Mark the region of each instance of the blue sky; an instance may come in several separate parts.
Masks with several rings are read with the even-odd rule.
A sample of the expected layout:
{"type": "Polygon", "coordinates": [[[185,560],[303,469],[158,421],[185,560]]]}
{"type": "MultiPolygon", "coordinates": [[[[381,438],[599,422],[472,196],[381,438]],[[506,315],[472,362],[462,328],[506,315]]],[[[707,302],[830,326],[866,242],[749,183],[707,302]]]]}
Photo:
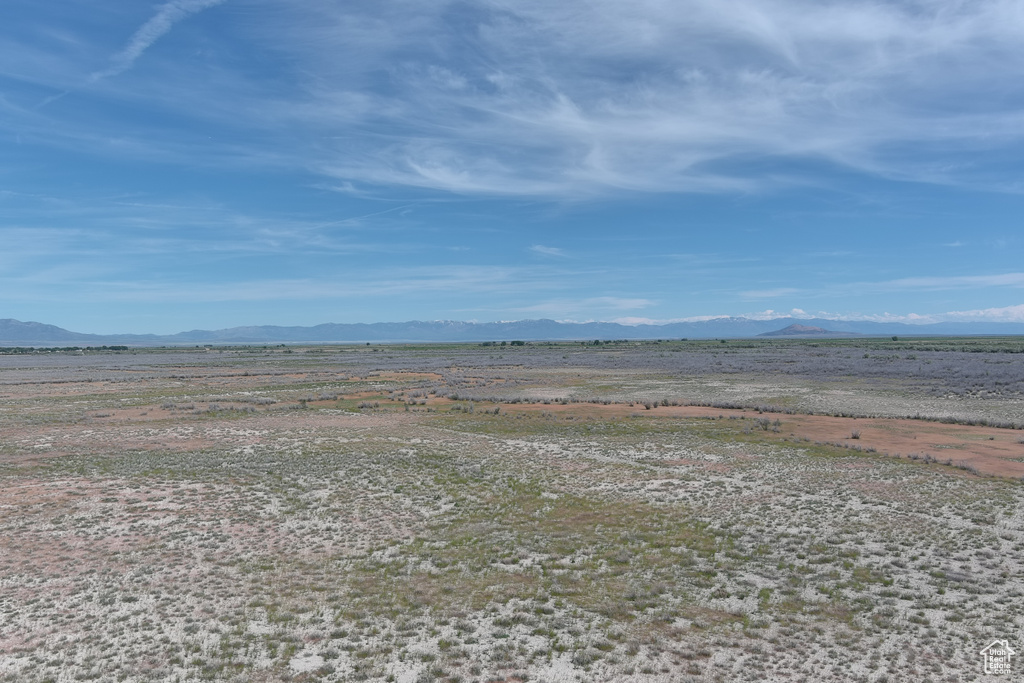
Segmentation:
{"type": "Polygon", "coordinates": [[[5,0],[0,23],[0,316],[51,323],[83,332],[165,332],[240,325],[452,319],[484,321],[526,319],[653,321],[783,314],[900,321],[1024,320],[1024,7],[1019,1],[710,0],[409,2],[222,0],[172,0],[167,3],[5,0]]]}

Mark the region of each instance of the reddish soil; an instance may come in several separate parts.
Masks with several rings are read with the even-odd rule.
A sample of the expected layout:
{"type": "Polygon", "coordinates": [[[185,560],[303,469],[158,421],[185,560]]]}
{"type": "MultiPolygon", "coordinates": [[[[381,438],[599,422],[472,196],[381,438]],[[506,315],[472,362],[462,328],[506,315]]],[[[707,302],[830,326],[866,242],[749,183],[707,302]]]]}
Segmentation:
{"type": "MultiPolygon", "coordinates": [[[[927,454],[942,463],[962,464],[975,467],[979,472],[999,476],[1024,478],[1024,431],[893,418],[853,418],[811,415],[760,414],[754,410],[723,409],[697,406],[662,406],[647,410],[641,405],[572,403],[568,404],[500,404],[501,411],[508,413],[534,413],[547,412],[561,416],[604,418],[640,415],[646,418],[740,417],[759,419],[779,420],[782,424],[778,433],[758,430],[758,434],[770,440],[808,439],[812,442],[839,444],[866,450],[872,448],[883,454],[907,456],[916,455],[922,458],[927,454]],[[859,438],[853,438],[854,432],[859,433],[859,438]]],[[[428,402],[432,404],[452,403],[444,398],[428,402]]]]}
{"type": "MultiPolygon", "coordinates": [[[[851,418],[811,415],[760,414],[756,411],[693,406],[659,406],[649,410],[642,404],[552,403],[478,404],[481,410],[497,407],[505,414],[549,413],[565,417],[603,419],[639,416],[646,419],[742,417],[782,422],[778,432],[754,429],[758,438],[773,441],[809,441],[877,451],[892,456],[929,456],[941,463],[971,467],[984,474],[1024,478],[1024,431],[893,418],[851,418]]],[[[27,461],[75,452],[129,448],[143,449],[194,450],[216,447],[221,440],[204,432],[171,434],[176,426],[213,427],[222,422],[213,414],[199,415],[186,410],[171,410],[155,405],[92,411],[87,423],[6,429],[1,436],[11,442],[20,442],[24,451],[6,461],[27,461]]],[[[26,382],[4,388],[19,397],[67,397],[82,393],[99,394],[123,390],[123,383],[98,381],[57,385],[44,382],[26,382]]],[[[277,429],[309,422],[312,414],[287,409],[294,406],[280,402],[274,406],[256,408],[262,422],[272,421],[277,429]]],[[[434,372],[373,372],[366,380],[437,380],[441,377],[434,372]]],[[[367,390],[339,395],[343,399],[375,398],[385,411],[399,411],[404,403],[383,398],[379,391],[367,390]]],[[[267,377],[235,374],[216,376],[238,384],[265,382],[267,377]]],[[[455,402],[445,398],[427,398],[426,405],[443,410],[455,402]]],[[[253,409],[251,405],[217,401],[221,408],[253,409]]],[[[307,375],[274,373],[275,379],[299,380],[307,375]]],[[[311,406],[331,407],[335,401],[310,401],[311,406]]],[[[406,420],[427,418],[415,410],[405,415],[406,420]]],[[[198,411],[206,410],[211,403],[202,400],[193,404],[198,411]]],[[[235,427],[248,428],[244,423],[232,422],[235,427]]],[[[387,419],[395,419],[398,413],[390,412],[387,419]]],[[[336,420],[325,416],[319,420],[336,420]]]]}

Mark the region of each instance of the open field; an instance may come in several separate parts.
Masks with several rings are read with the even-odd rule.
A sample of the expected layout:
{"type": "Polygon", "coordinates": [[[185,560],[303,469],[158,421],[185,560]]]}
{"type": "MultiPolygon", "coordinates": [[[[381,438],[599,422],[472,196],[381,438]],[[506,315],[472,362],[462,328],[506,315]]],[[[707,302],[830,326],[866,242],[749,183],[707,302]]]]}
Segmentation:
{"type": "Polygon", "coordinates": [[[720,681],[986,681],[977,652],[998,637],[1024,653],[1024,345],[1020,339],[765,341],[134,350],[0,355],[0,681],[720,681]]]}

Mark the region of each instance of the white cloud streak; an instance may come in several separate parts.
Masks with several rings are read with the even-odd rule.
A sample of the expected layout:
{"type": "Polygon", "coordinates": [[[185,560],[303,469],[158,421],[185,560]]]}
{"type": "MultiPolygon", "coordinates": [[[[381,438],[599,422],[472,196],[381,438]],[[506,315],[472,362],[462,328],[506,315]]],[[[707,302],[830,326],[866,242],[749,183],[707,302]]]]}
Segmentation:
{"type": "Polygon", "coordinates": [[[91,73],[87,83],[94,83],[105,78],[117,75],[131,68],[139,57],[163,36],[169,32],[175,24],[191,15],[223,3],[226,0],[173,0],[160,6],[155,15],[141,26],[132,36],[125,47],[111,59],[111,64],[108,68],[91,73]]]}
{"type": "Polygon", "coordinates": [[[1003,322],[1024,322],[1024,304],[1010,306],[962,311],[954,311],[943,314],[942,319],[948,321],[980,321],[1003,322]]]}
{"type": "Polygon", "coordinates": [[[588,320],[607,320],[609,315],[625,311],[632,311],[654,306],[658,303],[649,299],[607,296],[575,298],[559,298],[546,300],[535,304],[517,307],[511,306],[502,310],[531,318],[541,317],[558,319],[565,322],[578,321],[584,318],[588,320]]]}
{"type": "Polygon", "coordinates": [[[830,320],[883,322],[894,322],[910,324],[925,324],[945,322],[1003,322],[1024,323],[1024,304],[1010,306],[923,314],[915,313],[896,314],[887,312],[879,314],[844,313],[835,313],[820,311],[812,315],[808,314],[794,317],[815,317],[830,320]]]}
{"type": "MultiPolygon", "coordinates": [[[[128,302],[153,303],[358,300],[395,298],[430,298],[469,291],[500,296],[523,295],[535,297],[550,290],[551,271],[501,266],[450,266],[397,267],[383,270],[354,268],[334,277],[277,277],[236,279],[225,281],[150,278],[146,279],[126,279],[111,267],[81,266],[77,271],[58,266],[48,271],[0,277],[0,288],[11,293],[10,299],[21,301],[69,301],[121,303],[128,302]]],[[[589,300],[592,306],[619,310],[643,305],[645,300],[617,299],[613,297],[597,297],[589,300]]]]}
{"type": "Polygon", "coordinates": [[[755,320],[771,320],[781,318],[812,319],[843,321],[863,321],[884,323],[927,324],[945,322],[1001,322],[1024,323],[1024,304],[1010,306],[960,311],[952,311],[929,314],[908,313],[904,314],[883,313],[879,314],[840,313],[822,311],[810,312],[796,307],[788,311],[778,311],[771,309],[732,316],[723,314],[695,316],[681,318],[661,319],[638,317],[626,317],[616,318],[610,321],[630,325],[646,324],[659,325],[680,322],[698,322],[736,317],[740,317],[755,320]]]}
{"type": "Polygon", "coordinates": [[[652,306],[656,303],[648,299],[604,296],[579,299],[557,299],[530,306],[513,309],[518,312],[541,312],[550,313],[589,309],[628,310],[633,310],[652,306]]]}
{"type": "MultiPolygon", "coordinates": [[[[103,80],[120,74],[131,69],[140,56],[163,36],[171,30],[175,24],[191,15],[222,3],[227,0],[171,0],[158,8],[156,14],[146,22],[133,34],[124,48],[110,58],[109,67],[89,73],[85,80],[72,88],[66,89],[39,102],[30,108],[33,114],[39,110],[65,97],[82,88],[94,85],[103,80]]],[[[95,134],[77,132],[77,137],[88,139],[95,134]]],[[[76,137],[76,132],[65,130],[64,135],[70,137],[76,137]]],[[[22,79],[28,74],[19,74],[22,79]]]]}
{"type": "Polygon", "coordinates": [[[875,286],[881,289],[898,290],[956,290],[969,288],[1008,287],[1024,287],[1024,273],[1004,273],[1000,274],[973,275],[969,276],[944,276],[910,277],[879,283],[875,286]]]}
{"type": "Polygon", "coordinates": [[[1024,288],[1024,273],[1012,272],[977,275],[945,276],[919,276],[872,282],[845,282],[836,284],[822,285],[813,291],[792,287],[782,287],[741,291],[738,295],[744,299],[762,299],[799,296],[839,296],[852,292],[902,292],[957,291],[992,288],[1024,288]]]}
{"type": "Polygon", "coordinates": [[[752,299],[774,298],[793,295],[801,291],[799,289],[787,287],[776,288],[761,290],[751,290],[740,292],[741,297],[752,299]]]}

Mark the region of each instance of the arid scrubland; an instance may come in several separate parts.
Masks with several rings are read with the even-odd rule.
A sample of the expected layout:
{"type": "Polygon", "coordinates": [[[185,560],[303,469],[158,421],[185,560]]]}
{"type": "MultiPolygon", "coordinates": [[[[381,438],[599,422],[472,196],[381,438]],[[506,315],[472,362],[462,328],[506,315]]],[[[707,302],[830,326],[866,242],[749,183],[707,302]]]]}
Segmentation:
{"type": "Polygon", "coordinates": [[[0,355],[0,681],[764,681],[986,681],[978,652],[997,637],[1024,653],[1024,489],[1024,343],[1015,340],[917,341],[839,340],[821,343],[775,341],[267,348],[0,355]]]}

